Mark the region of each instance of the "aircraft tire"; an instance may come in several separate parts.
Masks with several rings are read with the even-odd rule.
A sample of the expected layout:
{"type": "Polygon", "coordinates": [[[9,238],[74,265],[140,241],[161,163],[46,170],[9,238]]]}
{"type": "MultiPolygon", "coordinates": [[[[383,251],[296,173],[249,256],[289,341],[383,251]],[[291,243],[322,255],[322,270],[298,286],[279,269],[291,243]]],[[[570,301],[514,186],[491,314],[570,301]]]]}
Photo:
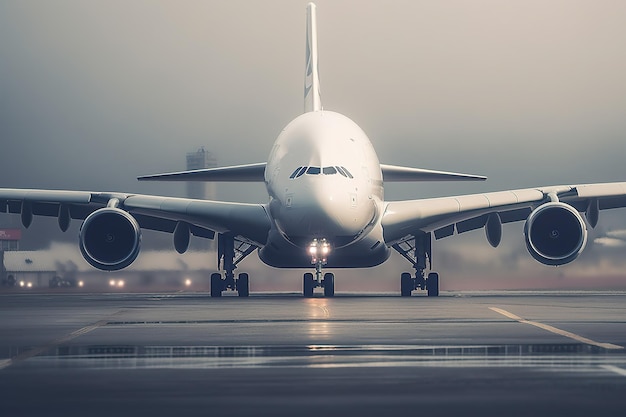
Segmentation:
{"type": "Polygon", "coordinates": [[[210,284],[211,290],[211,297],[221,297],[222,295],[222,290],[223,286],[222,281],[222,277],[220,273],[212,273],[211,276],[210,284]]]}
{"type": "Polygon", "coordinates": [[[333,297],[334,295],[334,274],[332,273],[326,273],[323,280],[324,294],[325,297],[333,297]]]}
{"type": "Polygon", "coordinates": [[[439,296],[439,275],[436,273],[432,272],[428,274],[428,277],[426,283],[427,293],[429,297],[435,297],[439,296]]]}
{"type": "Polygon", "coordinates": [[[410,297],[413,289],[412,275],[406,272],[401,274],[400,286],[401,288],[401,296],[406,297],[410,297]]]}
{"type": "Polygon", "coordinates": [[[313,296],[314,284],[313,274],[311,273],[305,273],[303,277],[303,296],[306,297],[311,297],[313,296]]]}
{"type": "Polygon", "coordinates": [[[237,285],[236,283],[237,287],[238,296],[241,297],[248,297],[249,295],[249,275],[246,273],[242,273],[238,275],[237,285]]]}

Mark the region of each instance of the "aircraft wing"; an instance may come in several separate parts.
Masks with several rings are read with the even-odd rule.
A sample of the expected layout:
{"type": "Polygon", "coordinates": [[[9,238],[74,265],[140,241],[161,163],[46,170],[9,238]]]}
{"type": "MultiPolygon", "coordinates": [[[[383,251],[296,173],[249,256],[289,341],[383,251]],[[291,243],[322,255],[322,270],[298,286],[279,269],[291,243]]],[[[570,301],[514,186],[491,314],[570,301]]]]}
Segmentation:
{"type": "Polygon", "coordinates": [[[132,195],[125,199],[124,206],[130,213],[149,216],[155,218],[176,221],[185,221],[196,226],[220,233],[232,233],[257,246],[265,244],[271,225],[270,219],[265,206],[261,204],[250,204],[191,199],[142,195],[132,195]]]}
{"type": "Polygon", "coordinates": [[[572,206],[580,212],[585,212],[591,225],[595,226],[597,219],[597,210],[626,207],[626,182],[544,187],[478,194],[393,202],[386,203],[382,220],[385,242],[391,245],[407,240],[419,232],[432,232],[437,240],[458,233],[462,233],[484,227],[492,213],[497,213],[502,224],[525,220],[533,209],[544,203],[557,199],[572,206]]]}
{"type": "Polygon", "coordinates": [[[270,227],[270,221],[263,204],[247,204],[132,194],[100,192],[21,189],[0,189],[0,213],[13,213],[21,215],[22,223],[26,228],[30,225],[34,216],[49,216],[58,218],[61,230],[67,230],[70,219],[84,219],[92,212],[108,205],[110,201],[115,200],[118,208],[129,212],[135,217],[140,227],[144,229],[173,233],[178,222],[183,221],[190,225],[190,232],[198,237],[213,238],[215,233],[231,233],[258,247],[265,243],[270,227]]]}

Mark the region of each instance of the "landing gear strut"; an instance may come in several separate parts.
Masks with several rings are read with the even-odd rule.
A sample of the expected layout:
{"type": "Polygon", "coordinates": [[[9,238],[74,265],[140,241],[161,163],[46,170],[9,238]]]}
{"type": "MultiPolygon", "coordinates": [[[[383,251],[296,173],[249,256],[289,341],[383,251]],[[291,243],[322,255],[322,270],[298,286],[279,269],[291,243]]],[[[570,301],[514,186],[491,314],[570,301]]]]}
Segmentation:
{"type": "Polygon", "coordinates": [[[315,287],[324,287],[324,297],[334,297],[334,273],[322,273],[322,268],[327,262],[327,256],[330,252],[330,244],[324,239],[314,239],[312,243],[309,246],[309,253],[311,256],[311,263],[316,267],[315,276],[311,273],[305,273],[303,279],[303,297],[312,297],[315,287]]]}
{"type": "Polygon", "coordinates": [[[225,274],[223,279],[221,272],[211,274],[211,281],[210,285],[211,293],[211,297],[221,297],[223,291],[228,290],[237,291],[240,297],[249,297],[249,275],[241,272],[235,280],[234,270],[236,269],[235,258],[235,240],[233,234],[218,234],[218,268],[220,263],[225,274]]]}
{"type": "Polygon", "coordinates": [[[415,277],[407,272],[401,274],[400,284],[401,296],[406,297],[411,296],[413,290],[421,289],[426,290],[429,297],[434,297],[439,296],[439,275],[435,272],[431,272],[426,275],[425,271],[427,267],[426,260],[428,259],[429,266],[432,267],[432,258],[431,233],[418,232],[415,236],[414,245],[411,245],[410,241],[395,245],[394,248],[407,259],[412,263],[415,270],[415,277]]]}

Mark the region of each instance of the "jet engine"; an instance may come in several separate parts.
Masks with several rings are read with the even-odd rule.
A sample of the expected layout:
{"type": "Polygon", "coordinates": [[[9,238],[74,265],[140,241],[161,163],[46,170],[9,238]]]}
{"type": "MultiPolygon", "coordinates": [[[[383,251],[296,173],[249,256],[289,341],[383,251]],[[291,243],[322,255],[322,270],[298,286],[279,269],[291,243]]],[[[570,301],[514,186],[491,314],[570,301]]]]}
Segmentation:
{"type": "Polygon", "coordinates": [[[549,202],[538,207],[531,213],[526,221],[524,229],[526,245],[529,252],[533,257],[542,264],[556,266],[566,264],[576,259],[584,249],[587,239],[587,230],[586,225],[578,211],[571,206],[561,202],[549,202]]]}
{"type": "Polygon", "coordinates": [[[127,212],[118,208],[108,207],[94,211],[86,218],[81,226],[79,236],[79,243],[81,252],[86,261],[94,267],[101,270],[113,271],[122,269],[130,265],[137,257],[139,253],[141,240],[141,230],[135,218],[127,212]]]}

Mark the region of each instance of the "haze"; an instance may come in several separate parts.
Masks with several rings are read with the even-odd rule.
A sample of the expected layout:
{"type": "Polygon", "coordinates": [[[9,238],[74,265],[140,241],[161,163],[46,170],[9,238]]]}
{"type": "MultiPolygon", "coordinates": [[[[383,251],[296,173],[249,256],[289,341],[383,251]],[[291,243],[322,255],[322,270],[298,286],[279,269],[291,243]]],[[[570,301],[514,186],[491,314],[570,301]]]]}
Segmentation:
{"type": "MultiPolygon", "coordinates": [[[[0,0],[0,187],[111,190],[184,196],[183,184],[137,183],[137,175],[184,169],[184,154],[203,146],[215,153],[221,165],[265,161],[277,134],[303,107],[305,1],[70,1],[0,0]]],[[[394,1],[376,2],[319,0],[318,5],[320,64],[323,106],[348,115],[368,133],[382,162],[487,175],[490,180],[479,184],[401,184],[387,187],[387,199],[415,198],[552,184],[626,181],[623,163],[626,147],[626,3],[619,1],[394,1]]],[[[538,269],[525,250],[518,224],[499,250],[489,248],[480,232],[472,234],[488,252],[488,265],[471,258],[495,273],[508,270],[511,253],[524,259],[522,268],[538,269]]],[[[594,270],[600,265],[614,275],[623,267],[621,250],[589,246],[579,261],[558,271],[594,270]]],[[[219,199],[258,202],[267,199],[262,185],[219,185],[219,199]]],[[[602,215],[599,230],[592,233],[590,241],[612,230],[626,228],[624,210],[602,215]]],[[[435,253],[454,254],[458,247],[473,248],[466,237],[435,242],[435,253]]],[[[437,266],[440,271],[462,269],[456,260],[437,266]]],[[[390,262],[407,271],[410,266],[395,256],[390,262]]]]}

